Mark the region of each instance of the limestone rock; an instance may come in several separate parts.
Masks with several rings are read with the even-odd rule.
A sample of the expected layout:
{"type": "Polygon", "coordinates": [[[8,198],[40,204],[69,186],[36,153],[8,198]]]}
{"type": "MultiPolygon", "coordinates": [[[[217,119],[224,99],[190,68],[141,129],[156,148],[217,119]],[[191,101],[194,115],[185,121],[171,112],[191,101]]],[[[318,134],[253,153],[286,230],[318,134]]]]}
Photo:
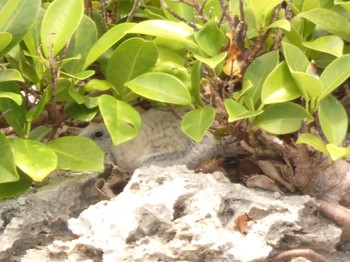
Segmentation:
{"type": "MultiPolygon", "coordinates": [[[[293,248],[310,248],[314,250],[333,251],[335,246],[340,241],[341,229],[319,217],[315,200],[308,196],[282,196],[278,193],[250,189],[238,184],[232,184],[219,172],[212,174],[196,174],[182,166],[164,167],[151,167],[137,169],[128,185],[120,195],[109,201],[103,201],[91,206],[77,218],[69,220],[69,227],[78,238],[71,241],[56,241],[47,248],[52,261],[83,261],[88,257],[94,261],[228,261],[258,261],[267,257],[272,250],[283,250],[293,248]],[[248,222],[246,235],[239,232],[235,223],[235,218],[248,213],[255,221],[248,222]]],[[[34,261],[33,257],[47,256],[47,251],[30,250],[22,261],[34,261]]]]}
{"type": "MultiPolygon", "coordinates": [[[[45,246],[50,243],[55,239],[66,239],[72,236],[67,227],[67,219],[78,216],[80,212],[92,204],[98,202],[97,192],[94,187],[97,175],[97,173],[86,174],[74,175],[58,178],[47,185],[37,189],[30,190],[25,194],[16,198],[0,201],[0,261],[15,261],[14,259],[21,256],[26,250],[38,246],[45,246]]],[[[40,259],[39,261],[45,261],[40,259]]]]}

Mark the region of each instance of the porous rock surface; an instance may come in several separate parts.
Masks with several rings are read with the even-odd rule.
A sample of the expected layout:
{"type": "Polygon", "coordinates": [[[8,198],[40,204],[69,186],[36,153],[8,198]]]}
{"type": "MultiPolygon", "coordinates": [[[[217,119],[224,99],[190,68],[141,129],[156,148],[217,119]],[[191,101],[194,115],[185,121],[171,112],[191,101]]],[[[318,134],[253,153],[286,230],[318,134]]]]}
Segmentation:
{"type": "Polygon", "coordinates": [[[314,199],[308,196],[282,196],[278,193],[250,189],[238,184],[232,184],[219,172],[212,174],[196,174],[183,166],[163,167],[150,166],[137,169],[132,178],[122,193],[109,201],[101,201],[82,212],[78,218],[68,220],[69,228],[78,237],[70,241],[55,241],[45,249],[31,249],[23,256],[21,261],[34,261],[39,257],[43,261],[189,261],[260,261],[268,256],[272,250],[287,250],[295,248],[310,248],[316,251],[332,252],[340,238],[341,230],[328,221],[323,220],[317,213],[317,205],[314,199]],[[248,221],[247,234],[241,234],[235,224],[235,218],[247,213],[256,221],[248,221]]]}

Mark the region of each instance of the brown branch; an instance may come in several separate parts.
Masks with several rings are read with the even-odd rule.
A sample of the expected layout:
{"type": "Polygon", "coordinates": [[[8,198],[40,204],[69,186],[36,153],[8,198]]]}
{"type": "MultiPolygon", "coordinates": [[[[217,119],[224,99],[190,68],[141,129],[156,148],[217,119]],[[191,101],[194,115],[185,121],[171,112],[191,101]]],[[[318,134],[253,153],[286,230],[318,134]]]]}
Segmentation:
{"type": "Polygon", "coordinates": [[[165,9],[172,15],[176,18],[185,23],[191,27],[196,31],[200,30],[199,29],[199,28],[196,24],[189,21],[183,17],[179,15],[168,7],[168,5],[162,0],[160,0],[161,5],[164,6],[165,9]]]}
{"type": "Polygon", "coordinates": [[[126,22],[130,22],[132,21],[135,14],[139,6],[140,0],[135,0],[131,10],[128,15],[127,20],[126,18],[126,22]]]}

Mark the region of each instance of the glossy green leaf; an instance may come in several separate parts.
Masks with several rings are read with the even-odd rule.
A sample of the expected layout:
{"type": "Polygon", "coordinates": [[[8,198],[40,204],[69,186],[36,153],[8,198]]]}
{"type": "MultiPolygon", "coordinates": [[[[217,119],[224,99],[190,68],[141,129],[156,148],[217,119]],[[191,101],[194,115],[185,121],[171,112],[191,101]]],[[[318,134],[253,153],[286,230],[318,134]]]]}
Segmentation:
{"type": "Polygon", "coordinates": [[[9,51],[20,42],[30,29],[33,24],[36,20],[40,10],[41,2],[40,0],[0,0],[0,32],[6,32],[12,35],[12,39],[10,43],[0,52],[0,58],[9,51]]]}
{"type": "Polygon", "coordinates": [[[203,26],[199,31],[194,34],[195,39],[197,43],[201,50],[211,57],[215,56],[219,53],[222,46],[227,42],[227,38],[225,37],[224,33],[219,30],[217,26],[216,19],[212,19],[203,25],[203,26]]]}
{"type": "Polygon", "coordinates": [[[300,72],[293,72],[292,75],[295,81],[298,85],[301,92],[308,101],[310,97],[312,98],[316,98],[324,91],[324,87],[322,81],[318,78],[306,73],[300,72]]]}
{"type": "Polygon", "coordinates": [[[130,81],[124,84],[128,87],[135,93],[146,98],[162,102],[181,105],[187,105],[191,104],[191,97],[189,91],[183,83],[177,78],[169,74],[162,73],[158,72],[152,72],[141,75],[130,81]]]}
{"type": "Polygon", "coordinates": [[[291,26],[289,21],[285,19],[281,19],[277,20],[268,26],[267,29],[274,28],[280,28],[286,31],[290,31],[291,30],[291,26]]]}
{"type": "Polygon", "coordinates": [[[307,69],[310,63],[308,59],[304,53],[296,46],[286,42],[282,42],[284,56],[288,66],[291,72],[307,72],[307,69]]]}
{"type": "Polygon", "coordinates": [[[141,126],[141,118],[138,112],[130,105],[122,101],[118,100],[111,96],[107,95],[103,95],[99,97],[99,108],[105,124],[111,136],[114,145],[118,145],[131,139],[137,136],[138,133],[141,126]]]}
{"type": "Polygon", "coordinates": [[[338,57],[342,56],[343,52],[344,45],[344,41],[339,37],[331,35],[327,35],[327,36],[320,37],[312,41],[301,43],[307,48],[321,52],[327,53],[335,56],[338,57]]]}
{"type": "Polygon", "coordinates": [[[84,103],[85,102],[84,95],[81,94],[75,86],[70,86],[69,90],[68,91],[69,95],[73,98],[76,103],[80,105],[84,103]]]}
{"type": "Polygon", "coordinates": [[[202,139],[215,119],[215,112],[214,108],[210,107],[189,111],[183,117],[181,121],[181,128],[184,133],[195,141],[199,143],[202,139]]]}
{"type": "Polygon", "coordinates": [[[8,46],[12,39],[12,35],[8,33],[4,32],[0,32],[0,52],[8,46]]]}
{"type": "Polygon", "coordinates": [[[340,147],[333,144],[327,144],[326,147],[329,155],[332,160],[335,161],[343,157],[349,157],[350,155],[350,147],[340,147]]]}
{"type": "Polygon", "coordinates": [[[227,53],[225,52],[223,52],[211,58],[208,58],[198,55],[195,54],[194,57],[198,60],[208,65],[210,68],[215,69],[219,64],[223,62],[226,57],[227,53]]]}
{"type": "Polygon", "coordinates": [[[14,154],[13,149],[10,142],[9,141],[5,136],[5,135],[0,132],[0,152],[2,152],[0,155],[0,184],[3,183],[18,181],[19,177],[16,170],[14,154]]]}
{"type": "Polygon", "coordinates": [[[167,39],[167,42],[178,42],[193,50],[198,50],[198,47],[194,41],[190,37],[193,33],[193,29],[189,26],[183,23],[179,23],[165,20],[147,20],[142,22],[141,22],[136,25],[129,30],[128,33],[149,35],[163,38],[167,39]]]}
{"type": "Polygon", "coordinates": [[[321,101],[319,106],[318,115],[321,127],[323,132],[329,143],[331,143],[337,146],[341,146],[346,134],[348,126],[348,117],[346,112],[343,106],[338,100],[331,96],[327,96],[321,101]]]}
{"type": "Polygon", "coordinates": [[[109,90],[114,88],[112,84],[105,80],[95,79],[91,79],[87,84],[83,86],[83,90],[87,92],[100,91],[104,91],[109,90]]]}
{"type": "Polygon", "coordinates": [[[345,9],[350,12],[350,2],[347,0],[334,0],[334,4],[336,5],[340,5],[341,6],[345,9]]]}
{"type": "Polygon", "coordinates": [[[264,130],[273,134],[286,134],[294,132],[299,130],[303,121],[306,119],[308,123],[313,120],[312,116],[302,107],[294,103],[286,102],[282,103],[274,104],[270,105],[265,108],[263,113],[257,117],[256,123],[258,127],[264,129],[264,130]]]}
{"type": "Polygon", "coordinates": [[[0,200],[8,198],[14,197],[24,192],[29,189],[32,184],[32,180],[25,174],[20,170],[18,170],[19,177],[19,181],[4,183],[0,183],[0,200]]]}
{"type": "Polygon", "coordinates": [[[348,19],[336,12],[329,9],[323,8],[316,8],[306,12],[299,15],[307,19],[321,28],[331,33],[340,37],[346,41],[350,41],[350,23],[348,19]]]}
{"type": "Polygon", "coordinates": [[[252,0],[248,0],[246,1],[252,12],[255,18],[256,24],[256,29],[261,29],[259,28],[265,27],[265,22],[268,17],[269,13],[273,10],[272,9],[282,2],[281,0],[262,0],[258,1],[252,0]]]}
{"type": "Polygon", "coordinates": [[[21,73],[17,70],[15,69],[8,69],[6,70],[1,72],[0,75],[0,82],[15,81],[17,81],[24,82],[24,78],[23,80],[21,73]]]}
{"type": "Polygon", "coordinates": [[[30,131],[28,138],[28,139],[37,141],[41,141],[51,133],[53,128],[51,127],[44,126],[42,125],[43,126],[39,126],[30,131]]]}
{"type": "Polygon", "coordinates": [[[104,153],[99,146],[98,146],[91,140],[85,137],[77,136],[66,136],[64,137],[60,137],[48,143],[48,145],[55,151],[58,158],[58,162],[57,167],[58,169],[76,171],[76,172],[83,171],[93,171],[102,172],[104,169],[104,153]]]}
{"type": "Polygon", "coordinates": [[[119,98],[123,100],[123,96],[125,96],[130,90],[124,86],[125,83],[144,73],[148,71],[156,64],[158,55],[157,48],[151,41],[146,41],[140,38],[132,38],[121,43],[110,58],[107,65],[106,74],[106,79],[114,86],[119,98]]]}
{"type": "Polygon", "coordinates": [[[49,174],[56,169],[57,165],[57,157],[54,151],[48,146],[44,144],[37,141],[31,140],[27,140],[18,138],[14,138],[10,140],[14,150],[16,165],[25,173],[35,181],[39,182],[43,180],[49,174]]]}
{"type": "Polygon", "coordinates": [[[300,144],[303,143],[313,147],[314,148],[327,155],[328,155],[328,151],[326,147],[326,145],[320,138],[308,133],[304,133],[297,139],[296,144],[300,144]]]}
{"type": "MultiPolygon", "coordinates": [[[[0,110],[8,124],[12,125],[11,126],[19,136],[22,136],[25,129],[26,123],[26,107],[25,103],[18,104],[12,99],[8,98],[4,96],[0,100],[0,110]]],[[[5,93],[17,94],[18,98],[21,94],[20,88],[18,86],[15,82],[0,82],[0,92],[5,93]]]]}
{"type": "Polygon", "coordinates": [[[95,74],[95,71],[93,70],[86,70],[84,71],[78,72],[73,74],[62,72],[61,73],[62,75],[67,76],[74,79],[83,80],[87,79],[95,74]]]}
{"type": "Polygon", "coordinates": [[[69,73],[76,75],[76,73],[83,71],[83,67],[87,56],[91,49],[98,39],[96,26],[92,19],[84,15],[79,25],[70,42],[66,55],[66,57],[73,57],[79,54],[81,59],[71,61],[64,66],[64,70],[69,73]]]}
{"type": "Polygon", "coordinates": [[[266,79],[264,83],[262,88],[261,99],[264,104],[278,103],[292,100],[301,96],[298,87],[288,69],[286,62],[283,62],[276,66],[266,79]]]}
{"type": "Polygon", "coordinates": [[[131,28],[135,26],[135,24],[133,23],[123,23],[117,25],[113,27],[100,37],[91,49],[87,56],[87,57],[84,64],[83,69],[85,69],[90,65],[117,42],[125,36],[131,28]]]}
{"type": "Polygon", "coordinates": [[[341,84],[350,76],[350,55],[345,55],[336,59],[328,65],[322,73],[319,79],[323,82],[325,89],[321,96],[325,97],[333,91],[341,84]]]}
{"type": "Polygon", "coordinates": [[[22,103],[22,96],[16,93],[10,92],[1,92],[0,90],[0,98],[8,98],[15,102],[17,105],[21,105],[22,103]]]}
{"type": "Polygon", "coordinates": [[[51,52],[54,57],[63,49],[69,39],[74,33],[78,27],[81,20],[83,16],[84,10],[84,4],[83,0],[72,0],[68,1],[64,0],[56,0],[51,3],[46,11],[42,21],[40,34],[41,42],[45,56],[48,57],[51,52]]]}
{"type": "Polygon", "coordinates": [[[252,63],[247,69],[244,75],[243,79],[243,83],[242,94],[246,93],[244,94],[244,103],[250,110],[254,111],[256,107],[258,102],[261,98],[261,92],[263,84],[267,77],[271,72],[278,64],[279,60],[279,56],[278,51],[273,51],[265,54],[255,59],[252,63]]]}
{"type": "Polygon", "coordinates": [[[249,111],[242,105],[238,102],[232,99],[226,99],[224,103],[225,104],[225,108],[228,113],[229,117],[228,122],[233,122],[239,120],[256,116],[262,113],[264,111],[249,111]]]}

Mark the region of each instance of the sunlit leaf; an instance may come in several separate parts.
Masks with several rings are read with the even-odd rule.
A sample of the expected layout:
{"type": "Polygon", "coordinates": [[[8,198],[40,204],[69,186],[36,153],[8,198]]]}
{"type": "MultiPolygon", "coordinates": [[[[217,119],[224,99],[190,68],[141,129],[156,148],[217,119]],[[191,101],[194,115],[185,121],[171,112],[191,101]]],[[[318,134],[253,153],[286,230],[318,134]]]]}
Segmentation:
{"type": "Polygon", "coordinates": [[[183,83],[177,78],[169,74],[162,73],[158,72],[152,72],[150,73],[143,74],[128,82],[124,84],[131,89],[135,93],[146,98],[158,101],[163,102],[182,105],[187,105],[191,104],[191,97],[189,91],[183,83]]]}
{"type": "Polygon", "coordinates": [[[333,144],[337,146],[341,146],[346,134],[348,127],[348,117],[346,112],[343,106],[338,100],[331,96],[326,96],[320,103],[318,114],[319,119],[322,130],[328,141],[328,142],[333,144]]]}
{"type": "Polygon", "coordinates": [[[350,41],[350,23],[348,19],[336,12],[329,9],[323,8],[316,8],[307,12],[299,14],[305,18],[327,31],[342,38],[342,39],[346,41],[350,41]]]}
{"type": "Polygon", "coordinates": [[[339,37],[331,35],[327,35],[329,36],[324,36],[316,39],[312,41],[301,43],[307,48],[321,52],[327,53],[335,56],[338,57],[342,56],[343,52],[344,45],[344,41],[339,37]]]}
{"type": "Polygon", "coordinates": [[[292,100],[301,96],[298,87],[288,69],[286,62],[282,62],[277,66],[275,68],[269,75],[266,79],[264,83],[262,88],[261,99],[264,104],[278,103],[292,100]]]}
{"type": "Polygon", "coordinates": [[[137,136],[138,133],[141,126],[141,118],[137,110],[127,103],[116,99],[114,97],[107,95],[103,95],[99,97],[99,105],[100,111],[105,123],[108,130],[110,134],[114,145],[118,145],[131,139],[137,136]]]}
{"type": "Polygon", "coordinates": [[[17,138],[12,138],[11,142],[15,155],[16,165],[24,172],[35,181],[41,181],[54,170],[56,169],[57,165],[57,157],[54,151],[48,146],[44,144],[37,141],[32,140],[28,140],[17,138]]]}
{"type": "Polygon", "coordinates": [[[5,48],[8,46],[12,39],[12,35],[8,33],[4,32],[0,32],[0,52],[5,48]]]}
{"type": "Polygon", "coordinates": [[[312,116],[302,107],[294,103],[287,102],[283,103],[274,104],[270,105],[265,108],[263,113],[257,117],[256,123],[258,127],[263,129],[273,134],[286,134],[294,132],[300,129],[302,123],[305,119],[308,123],[313,120],[312,116]]]}
{"type": "Polygon", "coordinates": [[[40,34],[41,42],[45,56],[48,57],[51,51],[53,56],[57,55],[67,43],[68,39],[72,36],[78,27],[81,20],[83,16],[84,10],[84,5],[83,0],[72,0],[68,1],[64,0],[56,0],[51,3],[46,11],[42,21],[40,34]]]}
{"type": "Polygon", "coordinates": [[[327,155],[328,153],[326,146],[326,145],[320,138],[313,135],[312,134],[304,133],[297,139],[296,144],[304,143],[305,144],[309,145],[327,155]]]}
{"type": "Polygon", "coordinates": [[[93,171],[102,172],[104,169],[104,153],[100,147],[96,145],[93,141],[85,137],[77,136],[66,136],[57,138],[49,142],[48,145],[56,152],[58,162],[57,167],[58,169],[76,171],[93,171]]]}
{"type": "Polygon", "coordinates": [[[249,111],[242,105],[238,102],[232,99],[226,99],[224,103],[225,103],[225,108],[229,115],[229,117],[228,121],[231,122],[232,122],[243,119],[256,116],[262,113],[263,112],[262,110],[258,111],[249,111]]]}
{"type": "Polygon", "coordinates": [[[223,62],[226,56],[226,52],[223,52],[211,58],[208,58],[198,55],[195,54],[194,57],[198,60],[206,64],[211,68],[214,69],[222,62],[223,62]]]}
{"type": "Polygon", "coordinates": [[[350,147],[340,147],[333,144],[327,144],[326,147],[329,155],[332,160],[335,161],[341,158],[346,156],[349,157],[350,155],[350,147]]]}
{"type": "Polygon", "coordinates": [[[18,70],[14,69],[9,69],[2,71],[0,74],[0,82],[15,81],[25,82],[21,74],[18,70]]]}
{"type": "Polygon", "coordinates": [[[205,108],[199,109],[188,112],[184,115],[181,121],[181,128],[184,133],[188,136],[194,140],[199,143],[202,139],[209,128],[213,122],[215,117],[215,110],[211,107],[207,107],[205,108]]]}

